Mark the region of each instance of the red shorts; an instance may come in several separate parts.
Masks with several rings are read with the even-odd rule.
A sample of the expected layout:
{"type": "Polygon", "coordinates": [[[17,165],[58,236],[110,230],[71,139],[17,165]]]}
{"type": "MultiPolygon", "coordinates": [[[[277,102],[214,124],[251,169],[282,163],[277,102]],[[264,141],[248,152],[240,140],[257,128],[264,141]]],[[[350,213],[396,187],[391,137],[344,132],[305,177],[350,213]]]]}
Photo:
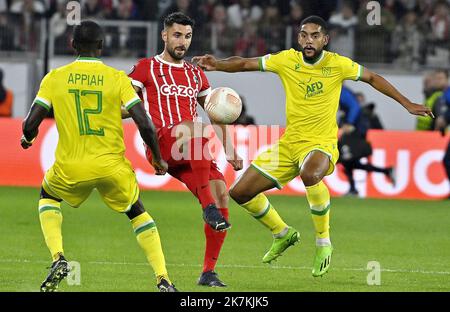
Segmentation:
{"type": "MultiPolygon", "coordinates": [[[[172,148],[175,154],[177,152],[176,143],[176,137],[171,135],[173,127],[168,128],[166,127],[157,130],[157,135],[161,154],[163,159],[168,163],[169,167],[168,173],[185,184],[192,191],[196,189],[193,183],[193,172],[192,172],[189,160],[179,159],[173,159],[172,148]]],[[[221,180],[225,182],[224,176],[219,170],[215,161],[212,159],[211,164],[209,180],[221,180]]],[[[151,150],[145,144],[146,156],[147,159],[151,164],[152,158],[151,150]]],[[[195,194],[195,191],[192,193],[195,194]]]]}

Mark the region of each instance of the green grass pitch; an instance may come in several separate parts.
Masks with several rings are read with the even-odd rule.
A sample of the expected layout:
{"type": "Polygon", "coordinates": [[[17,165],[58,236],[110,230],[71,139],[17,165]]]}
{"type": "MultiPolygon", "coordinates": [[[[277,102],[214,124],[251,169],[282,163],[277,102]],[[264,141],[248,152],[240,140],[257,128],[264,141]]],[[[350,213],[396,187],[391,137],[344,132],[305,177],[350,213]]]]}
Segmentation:
{"type": "MultiPolygon", "coordinates": [[[[142,199],[147,209],[157,222],[171,278],[181,291],[357,291],[450,291],[450,211],[449,202],[378,200],[347,198],[332,199],[331,216],[332,241],[335,248],[330,272],[322,278],[312,278],[311,271],[314,249],[314,238],[313,227],[306,199],[302,197],[270,196],[271,201],[285,221],[301,231],[301,242],[288,250],[274,265],[264,265],[260,260],[271,244],[271,234],[236,204],[230,203],[230,216],[233,227],[229,232],[216,270],[229,287],[222,289],[213,289],[197,286],[196,282],[201,270],[204,248],[204,237],[200,206],[190,193],[154,192],[142,192],[142,199]],[[369,261],[379,261],[381,268],[381,285],[369,286],[367,282],[369,261]]],[[[80,208],[75,209],[63,204],[63,233],[65,252],[67,259],[77,261],[81,264],[81,285],[69,285],[63,280],[60,290],[65,292],[78,291],[156,291],[153,273],[136,241],[127,217],[109,210],[95,191],[80,208]]],[[[0,195],[0,291],[37,291],[50,263],[49,255],[40,228],[37,209],[38,189],[1,187],[0,195]]]]}

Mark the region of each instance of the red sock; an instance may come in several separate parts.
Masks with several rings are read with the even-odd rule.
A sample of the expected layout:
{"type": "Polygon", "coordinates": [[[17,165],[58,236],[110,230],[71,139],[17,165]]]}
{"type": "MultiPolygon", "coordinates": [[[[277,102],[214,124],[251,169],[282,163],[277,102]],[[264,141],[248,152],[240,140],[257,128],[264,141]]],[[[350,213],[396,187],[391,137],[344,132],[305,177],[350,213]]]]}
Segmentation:
{"type": "Polygon", "coordinates": [[[199,200],[203,209],[209,205],[216,203],[211,193],[209,182],[211,163],[212,158],[207,155],[203,155],[203,153],[210,152],[204,147],[208,144],[208,139],[204,138],[192,138],[190,144],[190,163],[193,174],[195,186],[195,193],[199,200]]]}
{"type": "MultiPolygon", "coordinates": [[[[204,229],[206,240],[206,244],[205,255],[204,259],[203,272],[214,270],[218,259],[219,254],[227,233],[227,231],[221,232],[214,231],[208,224],[204,224],[204,229]]],[[[222,215],[228,220],[228,208],[219,208],[222,215]]]]}

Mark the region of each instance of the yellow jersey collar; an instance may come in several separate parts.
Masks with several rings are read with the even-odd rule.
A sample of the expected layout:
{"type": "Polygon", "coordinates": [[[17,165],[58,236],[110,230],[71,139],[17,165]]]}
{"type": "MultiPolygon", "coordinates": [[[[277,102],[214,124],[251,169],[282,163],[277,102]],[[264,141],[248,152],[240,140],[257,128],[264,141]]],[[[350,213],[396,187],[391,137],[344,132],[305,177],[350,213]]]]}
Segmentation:
{"type": "Polygon", "coordinates": [[[76,61],[85,62],[98,62],[102,63],[102,62],[99,58],[91,57],[84,57],[78,56],[80,57],[77,57],[76,61]]]}

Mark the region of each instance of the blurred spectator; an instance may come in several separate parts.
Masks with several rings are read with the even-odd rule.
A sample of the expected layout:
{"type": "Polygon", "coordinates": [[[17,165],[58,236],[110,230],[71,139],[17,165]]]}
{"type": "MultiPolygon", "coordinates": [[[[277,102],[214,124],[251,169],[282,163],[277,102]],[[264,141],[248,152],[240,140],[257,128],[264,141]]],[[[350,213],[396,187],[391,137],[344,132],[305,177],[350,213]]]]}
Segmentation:
{"type": "Polygon", "coordinates": [[[4,13],[8,11],[8,1],[6,0],[0,0],[0,13],[4,13]]]}
{"type": "MultiPolygon", "coordinates": [[[[441,107],[446,104],[444,103],[446,98],[444,93],[448,87],[448,79],[449,77],[448,70],[442,69],[438,69],[434,71],[433,80],[433,84],[436,95],[436,98],[439,94],[441,97],[436,100],[433,104],[432,109],[434,115],[437,116],[442,115],[441,107]]],[[[438,121],[438,117],[432,120],[433,128],[436,128],[436,124],[438,121]]]]}
{"type": "Polygon", "coordinates": [[[260,27],[262,36],[265,40],[267,45],[266,53],[270,53],[277,52],[284,49],[285,35],[285,26],[282,21],[278,7],[275,5],[269,5],[265,7],[263,16],[261,20],[260,27]]]}
{"type": "Polygon", "coordinates": [[[18,35],[19,46],[21,50],[30,51],[35,51],[39,45],[39,38],[38,33],[39,32],[35,31],[40,29],[40,19],[45,12],[45,7],[42,1],[25,0],[17,0],[10,6],[10,11],[14,16],[17,22],[18,28],[15,34],[18,35]]]}
{"type": "Polygon", "coordinates": [[[136,6],[136,10],[138,13],[138,17],[140,20],[151,21],[156,21],[158,17],[159,10],[158,5],[159,1],[138,0],[134,0],[135,6],[136,6]]]}
{"type": "Polygon", "coordinates": [[[10,51],[15,49],[14,39],[14,29],[10,22],[9,14],[1,12],[3,13],[0,13],[0,50],[6,51],[10,51]]]}
{"type": "Polygon", "coordinates": [[[239,0],[239,2],[228,7],[227,13],[228,17],[229,26],[236,29],[240,29],[243,28],[246,21],[249,21],[257,23],[261,18],[263,14],[263,11],[261,7],[253,3],[252,0],[239,0]]]}
{"type": "Polygon", "coordinates": [[[370,172],[377,172],[384,173],[394,183],[394,171],[392,167],[384,168],[378,167],[368,163],[363,164],[361,161],[362,158],[372,155],[372,148],[370,144],[366,139],[366,134],[371,124],[370,122],[362,112],[356,96],[351,90],[344,86],[341,91],[340,104],[340,109],[345,110],[346,114],[342,127],[342,134],[338,141],[338,146],[340,154],[339,162],[343,165],[345,173],[349,181],[350,187],[347,195],[358,195],[353,176],[353,170],[358,169],[370,172]]]}
{"type": "Polygon", "coordinates": [[[303,8],[297,1],[292,1],[291,4],[291,8],[289,16],[287,18],[287,25],[291,27],[292,27],[292,37],[291,39],[292,43],[292,47],[300,48],[298,46],[298,39],[299,27],[301,22],[305,17],[304,13],[303,8]]]}
{"type": "MultiPolygon", "coordinates": [[[[141,57],[145,50],[145,42],[146,38],[144,33],[140,29],[126,26],[120,26],[116,27],[108,27],[107,42],[107,46],[111,40],[111,49],[118,51],[119,55],[124,57],[132,55],[141,57]]],[[[119,0],[118,7],[113,10],[111,15],[111,19],[124,21],[131,20],[136,20],[138,17],[138,12],[136,7],[132,0],[119,0]]]]}
{"type": "Polygon", "coordinates": [[[235,41],[237,36],[235,31],[228,27],[226,9],[223,5],[219,5],[215,6],[213,11],[212,20],[209,29],[211,29],[212,34],[211,39],[211,49],[214,55],[219,58],[228,57],[233,53],[233,49],[235,41]]]}
{"type": "Polygon", "coordinates": [[[254,125],[255,123],[254,117],[251,116],[247,114],[246,104],[246,100],[245,99],[241,94],[240,97],[242,101],[242,110],[240,115],[236,121],[233,123],[236,125],[254,125]]]}
{"type": "Polygon", "coordinates": [[[214,12],[217,7],[223,7],[221,8],[225,9],[225,14],[226,16],[226,11],[225,7],[221,2],[220,0],[204,0],[202,5],[201,5],[200,9],[207,22],[211,22],[212,21],[214,16],[214,12]]]}
{"type": "Polygon", "coordinates": [[[112,12],[111,18],[115,20],[134,20],[138,18],[138,14],[136,5],[133,2],[133,0],[119,0],[118,6],[112,12]]]}
{"type": "Polygon", "coordinates": [[[416,13],[419,17],[419,24],[423,24],[427,23],[432,14],[433,5],[431,4],[436,0],[416,0],[416,3],[414,9],[416,13]]]}
{"type": "MultiPolygon", "coordinates": [[[[167,9],[173,4],[173,0],[159,0],[157,1],[158,5],[158,17],[162,17],[162,19],[166,16],[164,15],[167,9]]],[[[149,0],[145,0],[143,1],[147,1],[149,0]]]]}
{"type": "Polygon", "coordinates": [[[386,63],[390,61],[389,51],[390,51],[391,34],[396,26],[395,16],[390,11],[383,7],[381,9],[381,25],[369,25],[367,22],[367,3],[371,0],[361,0],[359,10],[357,14],[358,16],[358,26],[355,39],[355,57],[359,62],[378,63],[386,63]]]}
{"type": "Polygon", "coordinates": [[[445,1],[438,1],[434,9],[434,15],[430,18],[431,34],[431,38],[429,44],[430,49],[427,60],[427,64],[437,66],[441,66],[441,64],[448,62],[450,58],[450,19],[449,4],[445,1]]]}
{"type": "MultiPolygon", "coordinates": [[[[444,135],[446,131],[450,125],[450,88],[448,85],[448,71],[447,74],[447,87],[442,96],[438,101],[436,105],[435,114],[436,118],[435,129],[439,131],[444,135]]],[[[450,183],[450,143],[449,141],[443,160],[443,164],[447,173],[448,183],[450,183]]],[[[447,198],[450,199],[450,193],[447,198]]]]}
{"type": "MultiPolygon", "coordinates": [[[[448,75],[447,71],[443,70],[435,70],[434,72],[428,73],[424,76],[423,86],[423,90],[425,98],[425,105],[435,112],[436,108],[436,104],[442,95],[446,87],[447,87],[448,75]]],[[[428,117],[422,116],[418,116],[417,119],[416,130],[434,130],[434,120],[428,117]]]]}
{"type": "Polygon", "coordinates": [[[236,41],[235,46],[234,53],[236,56],[247,57],[251,57],[260,56],[266,54],[267,48],[265,40],[258,35],[258,28],[255,23],[250,21],[246,21],[243,28],[241,33],[241,37],[236,41]]]}
{"type": "Polygon", "coordinates": [[[355,28],[358,24],[358,20],[353,11],[353,7],[351,3],[346,1],[342,5],[340,11],[337,13],[332,15],[329,21],[330,33],[330,42],[329,46],[332,51],[348,57],[352,59],[354,55],[355,35],[355,28]]]}
{"type": "Polygon", "coordinates": [[[181,12],[185,14],[194,19],[196,28],[201,28],[205,21],[206,20],[204,14],[200,8],[198,1],[194,0],[175,0],[173,4],[167,8],[163,15],[165,17],[172,13],[177,12],[181,12]]]}
{"type": "Polygon", "coordinates": [[[384,7],[392,13],[398,21],[402,19],[407,12],[414,9],[416,4],[414,0],[385,0],[384,7]]]}
{"type": "Polygon", "coordinates": [[[400,24],[396,26],[395,30],[392,37],[392,51],[395,58],[395,62],[403,68],[417,69],[418,65],[422,63],[421,59],[421,53],[424,37],[417,21],[417,14],[413,11],[409,11],[403,17],[400,24]]]}
{"type": "MultiPolygon", "coordinates": [[[[442,95],[442,91],[436,91],[433,86],[433,73],[431,72],[425,74],[423,80],[423,92],[425,100],[424,102],[426,106],[432,108],[436,100],[442,95]]],[[[417,116],[416,123],[416,130],[423,131],[432,130],[432,122],[427,117],[423,116],[417,116]]]]}
{"type": "Polygon", "coordinates": [[[317,15],[328,21],[330,17],[332,12],[336,10],[338,3],[342,1],[338,0],[316,0],[312,1],[308,0],[301,0],[300,3],[304,9],[305,13],[305,16],[313,15],[317,15]]]}
{"type": "MultiPolygon", "coordinates": [[[[339,109],[343,115],[339,121],[339,126],[346,132],[350,132],[354,130],[354,129],[358,127],[358,122],[361,112],[361,108],[355,95],[350,89],[343,85],[341,92],[339,105],[339,109]]],[[[367,129],[358,129],[359,132],[365,135],[367,129]]]]}
{"type": "Polygon", "coordinates": [[[97,18],[99,19],[104,17],[105,16],[102,4],[100,0],[86,0],[82,9],[82,14],[84,19],[93,18],[97,18]]]}
{"type": "Polygon", "coordinates": [[[358,102],[361,107],[361,113],[363,120],[366,120],[367,125],[367,129],[384,129],[384,128],[381,121],[379,117],[376,113],[375,110],[376,106],[374,102],[367,103],[366,100],[365,95],[361,92],[356,92],[355,95],[358,102]]]}
{"type": "Polygon", "coordinates": [[[291,7],[294,2],[296,2],[296,0],[263,0],[259,2],[262,7],[272,6],[276,6],[277,7],[279,12],[282,17],[288,16],[291,10],[291,7]]]}
{"type": "Polygon", "coordinates": [[[444,44],[448,49],[448,44],[450,37],[450,19],[449,4],[444,1],[439,1],[436,5],[434,10],[434,14],[430,20],[433,38],[437,44],[444,44]]]}
{"type": "Polygon", "coordinates": [[[11,90],[5,88],[3,82],[3,70],[0,69],[0,117],[11,117],[12,115],[13,101],[13,94],[11,90]]]}
{"type": "Polygon", "coordinates": [[[11,4],[10,11],[12,13],[17,13],[15,14],[25,13],[25,11],[27,11],[42,14],[45,12],[45,6],[43,1],[37,0],[16,0],[11,4]]]}
{"type": "Polygon", "coordinates": [[[50,20],[50,26],[54,34],[55,41],[54,44],[54,50],[56,54],[73,54],[73,50],[71,46],[72,32],[71,28],[67,24],[66,17],[68,12],[66,8],[67,1],[58,1],[56,11],[50,20]]]}
{"type": "Polygon", "coordinates": [[[444,131],[445,129],[443,122],[446,119],[445,115],[450,112],[447,112],[448,107],[448,103],[450,99],[450,89],[448,84],[449,74],[447,70],[443,69],[439,69],[433,72],[433,85],[437,98],[433,104],[432,111],[436,118],[432,122],[432,126],[431,130],[439,130],[444,131]]]}

